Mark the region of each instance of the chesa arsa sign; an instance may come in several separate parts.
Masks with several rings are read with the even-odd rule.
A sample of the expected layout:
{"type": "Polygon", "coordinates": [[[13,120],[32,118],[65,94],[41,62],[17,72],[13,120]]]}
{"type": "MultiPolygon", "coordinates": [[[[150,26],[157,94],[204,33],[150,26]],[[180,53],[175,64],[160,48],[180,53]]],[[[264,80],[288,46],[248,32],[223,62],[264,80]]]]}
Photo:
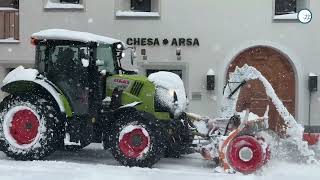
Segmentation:
{"type": "Polygon", "coordinates": [[[198,38],[174,38],[170,39],[166,38],[163,39],[159,38],[127,38],[126,43],[131,46],[159,46],[163,45],[164,46],[168,45],[173,46],[200,46],[200,44],[198,38]]]}

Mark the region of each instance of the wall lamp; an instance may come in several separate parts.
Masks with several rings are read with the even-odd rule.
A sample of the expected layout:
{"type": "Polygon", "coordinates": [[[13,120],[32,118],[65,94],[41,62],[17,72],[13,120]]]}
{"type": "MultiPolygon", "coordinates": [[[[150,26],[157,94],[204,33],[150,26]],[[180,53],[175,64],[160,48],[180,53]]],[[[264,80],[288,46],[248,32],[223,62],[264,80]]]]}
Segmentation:
{"type": "Polygon", "coordinates": [[[214,90],[215,84],[215,72],[211,69],[209,69],[207,73],[207,90],[214,90]]]}

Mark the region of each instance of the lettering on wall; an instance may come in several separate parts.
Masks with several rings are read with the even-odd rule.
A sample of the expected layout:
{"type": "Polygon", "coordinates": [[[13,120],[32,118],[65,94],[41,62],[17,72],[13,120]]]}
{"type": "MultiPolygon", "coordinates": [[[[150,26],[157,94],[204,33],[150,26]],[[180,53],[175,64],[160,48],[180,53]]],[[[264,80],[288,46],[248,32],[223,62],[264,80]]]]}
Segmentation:
{"type": "Polygon", "coordinates": [[[167,45],[174,46],[188,46],[193,47],[200,46],[200,43],[198,38],[174,38],[170,39],[164,38],[165,39],[155,38],[127,38],[126,43],[131,46],[162,46],[160,45],[167,46],[167,45]]]}

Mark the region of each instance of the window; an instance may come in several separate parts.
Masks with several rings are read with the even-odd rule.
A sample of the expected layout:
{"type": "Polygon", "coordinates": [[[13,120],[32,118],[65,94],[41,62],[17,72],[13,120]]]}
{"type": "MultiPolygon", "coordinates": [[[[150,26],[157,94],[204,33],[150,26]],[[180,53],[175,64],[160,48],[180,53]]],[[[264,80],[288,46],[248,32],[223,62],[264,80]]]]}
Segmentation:
{"type": "Polygon", "coordinates": [[[114,58],[111,45],[102,45],[100,44],[97,48],[97,61],[101,61],[103,64],[103,66],[99,66],[99,71],[106,70],[106,72],[112,74],[116,74],[116,71],[114,58]]]}
{"type": "Polygon", "coordinates": [[[276,0],[275,3],[275,15],[279,15],[288,14],[297,13],[297,4],[296,0],[276,0]]]}
{"type": "Polygon", "coordinates": [[[309,5],[309,0],[274,0],[274,15],[273,19],[276,20],[297,20],[298,18],[298,12],[303,9],[308,9],[309,5]]]}
{"type": "Polygon", "coordinates": [[[80,0],[60,0],[60,3],[68,3],[79,4],[80,2],[80,0]]]}
{"type": "Polygon", "coordinates": [[[68,9],[73,10],[83,10],[84,8],[84,0],[44,0],[44,8],[48,10],[57,10],[61,9],[68,10],[68,9]]]}
{"type": "MultiPolygon", "coordinates": [[[[60,73],[65,74],[79,73],[78,69],[79,70],[88,67],[88,65],[84,64],[83,63],[83,58],[85,58],[86,57],[81,57],[81,49],[85,48],[87,47],[77,46],[62,45],[58,45],[53,47],[50,49],[49,63],[49,67],[53,70],[60,73]]],[[[88,63],[90,62],[87,59],[88,63]]]]}
{"type": "Polygon", "coordinates": [[[116,17],[121,17],[119,18],[128,17],[151,17],[155,18],[160,17],[160,0],[115,0],[115,3],[116,17]]]}
{"type": "Polygon", "coordinates": [[[131,0],[131,10],[134,11],[146,12],[150,12],[151,10],[151,0],[131,0]]]}
{"type": "Polygon", "coordinates": [[[49,74],[54,76],[58,73],[59,74],[65,74],[69,75],[73,73],[76,74],[81,72],[86,69],[89,65],[88,52],[88,48],[83,45],[58,45],[48,46],[45,44],[41,44],[37,46],[36,57],[36,68],[41,72],[49,72],[49,74]]]}
{"type": "Polygon", "coordinates": [[[0,42],[18,42],[19,38],[19,1],[17,0],[0,0],[0,42]]]}
{"type": "Polygon", "coordinates": [[[0,7],[10,7],[15,9],[19,9],[19,0],[0,0],[0,7]]]}

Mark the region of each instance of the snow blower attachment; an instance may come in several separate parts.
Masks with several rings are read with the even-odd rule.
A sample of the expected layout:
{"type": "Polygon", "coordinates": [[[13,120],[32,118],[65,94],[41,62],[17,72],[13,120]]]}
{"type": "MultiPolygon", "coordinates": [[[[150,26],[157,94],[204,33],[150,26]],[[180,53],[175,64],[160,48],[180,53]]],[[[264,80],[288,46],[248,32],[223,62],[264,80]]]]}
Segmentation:
{"type": "MultiPolygon", "coordinates": [[[[226,172],[230,173],[237,171],[246,174],[253,173],[262,167],[270,158],[270,154],[271,152],[269,146],[265,141],[263,137],[260,133],[268,128],[268,115],[269,107],[267,107],[264,117],[258,117],[256,114],[250,113],[248,109],[244,112],[235,115],[228,119],[219,118],[207,120],[208,131],[207,135],[199,135],[209,140],[206,144],[201,144],[197,151],[207,160],[211,160],[215,161],[218,167],[214,169],[218,172],[226,172]]],[[[198,118],[192,114],[189,114],[194,121],[201,121],[203,118],[198,118]]]]}
{"type": "Polygon", "coordinates": [[[251,80],[257,79],[262,82],[266,90],[267,95],[270,97],[277,110],[286,123],[287,129],[286,131],[288,136],[285,141],[295,145],[297,149],[307,162],[316,162],[313,151],[308,148],[307,143],[302,139],[303,129],[301,125],[297,123],[293,117],[288,111],[275,93],[271,85],[261,73],[253,67],[246,65],[241,68],[236,68],[235,72],[231,73],[228,83],[225,87],[222,106],[218,118],[212,119],[204,118],[200,116],[192,114],[188,114],[193,121],[202,121],[206,119],[208,130],[209,128],[208,134],[199,134],[197,135],[210,141],[201,144],[198,150],[206,160],[213,160],[219,165],[215,170],[218,172],[233,172],[237,171],[246,174],[254,173],[270,160],[271,153],[270,142],[266,142],[266,131],[270,131],[268,123],[269,117],[268,119],[269,106],[267,106],[263,118],[251,113],[248,108],[245,112],[236,112],[236,105],[241,87],[251,80]]]}

